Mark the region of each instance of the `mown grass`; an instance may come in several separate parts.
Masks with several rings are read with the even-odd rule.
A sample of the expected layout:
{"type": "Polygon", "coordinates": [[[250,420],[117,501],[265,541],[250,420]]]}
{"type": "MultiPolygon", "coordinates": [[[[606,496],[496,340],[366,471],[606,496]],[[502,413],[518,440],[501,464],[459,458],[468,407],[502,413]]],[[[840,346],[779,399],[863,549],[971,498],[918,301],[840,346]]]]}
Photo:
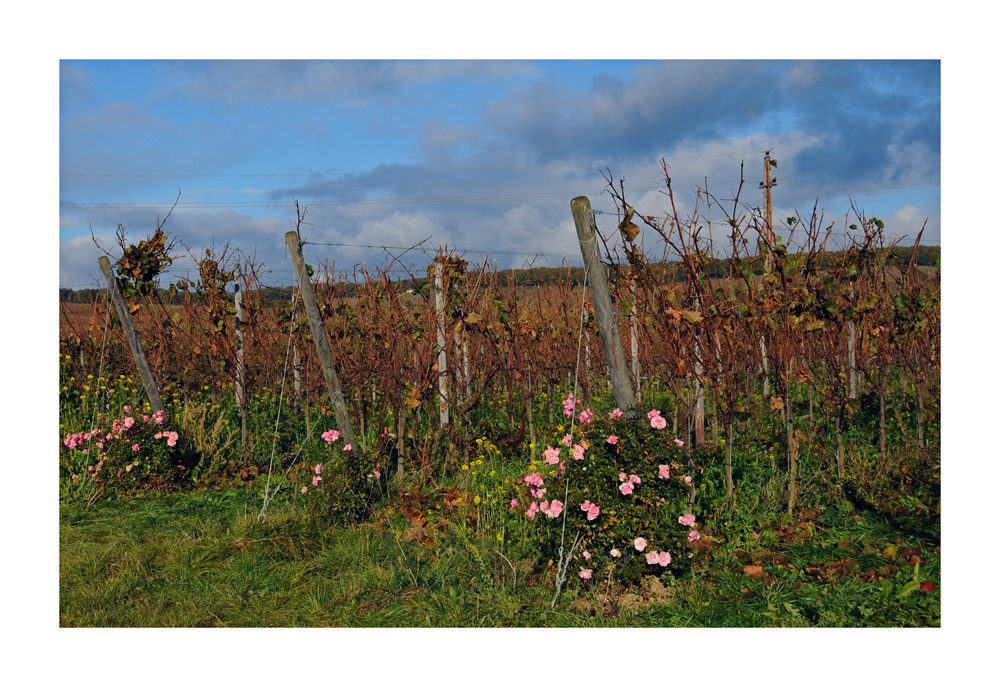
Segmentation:
{"type": "Polygon", "coordinates": [[[940,550],[930,541],[907,535],[872,515],[833,508],[770,521],[714,522],[715,542],[700,552],[693,573],[665,589],[622,590],[596,579],[586,588],[568,590],[551,610],[554,589],[542,564],[529,560],[511,560],[459,519],[433,518],[419,531],[389,503],[377,517],[360,525],[333,527],[292,500],[272,504],[264,521],[259,521],[260,497],[252,488],[145,496],[126,501],[85,504],[65,501],[60,507],[60,626],[67,627],[933,627],[940,625],[940,550]],[[905,590],[917,571],[913,556],[920,557],[919,580],[932,582],[934,590],[905,590]]]}

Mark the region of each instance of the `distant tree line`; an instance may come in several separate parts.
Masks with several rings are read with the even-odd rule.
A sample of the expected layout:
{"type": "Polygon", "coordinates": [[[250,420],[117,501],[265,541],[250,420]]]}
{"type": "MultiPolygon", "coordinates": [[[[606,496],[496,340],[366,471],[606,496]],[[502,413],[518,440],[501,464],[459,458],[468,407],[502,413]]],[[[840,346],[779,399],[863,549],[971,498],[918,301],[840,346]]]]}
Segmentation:
{"type": "MultiPolygon", "coordinates": [[[[502,270],[497,273],[502,281],[518,287],[534,287],[564,283],[568,280],[574,287],[584,282],[584,267],[561,267],[537,267],[502,270]]],[[[59,288],[59,295],[61,303],[90,303],[95,298],[104,298],[104,289],[79,289],[59,288]]],[[[265,307],[290,301],[293,286],[280,287],[263,287],[260,291],[260,296],[265,307]]],[[[924,267],[940,267],[940,246],[918,246],[915,264],[924,267]]],[[[726,278],[732,265],[729,260],[710,260],[705,269],[706,276],[714,278],[726,278]]],[[[167,305],[181,305],[186,297],[195,302],[200,301],[197,294],[171,293],[166,289],[157,289],[160,300],[167,305]]],[[[336,295],[346,298],[354,297],[359,287],[351,282],[341,282],[336,285],[336,295]]],[[[892,253],[899,261],[901,267],[907,266],[911,258],[912,247],[898,246],[892,249],[892,253]]],[[[659,272],[665,281],[671,276],[673,270],[681,269],[678,262],[670,262],[652,266],[655,272],[659,272]]],[[[427,278],[415,282],[412,278],[395,282],[400,291],[420,290],[427,278]]],[[[832,252],[825,254],[824,265],[839,253],[832,252]]],[[[755,270],[761,272],[759,264],[755,270]]]]}

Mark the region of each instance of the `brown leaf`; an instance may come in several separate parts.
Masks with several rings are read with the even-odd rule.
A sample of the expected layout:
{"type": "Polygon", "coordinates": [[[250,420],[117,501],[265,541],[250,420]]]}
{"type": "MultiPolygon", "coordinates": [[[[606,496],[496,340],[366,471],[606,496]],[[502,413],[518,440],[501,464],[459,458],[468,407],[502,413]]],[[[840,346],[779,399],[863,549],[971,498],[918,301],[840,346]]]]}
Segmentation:
{"type": "Polygon", "coordinates": [[[782,398],[778,396],[772,396],[770,400],[770,406],[772,410],[780,410],[784,408],[784,403],[782,398]]]}

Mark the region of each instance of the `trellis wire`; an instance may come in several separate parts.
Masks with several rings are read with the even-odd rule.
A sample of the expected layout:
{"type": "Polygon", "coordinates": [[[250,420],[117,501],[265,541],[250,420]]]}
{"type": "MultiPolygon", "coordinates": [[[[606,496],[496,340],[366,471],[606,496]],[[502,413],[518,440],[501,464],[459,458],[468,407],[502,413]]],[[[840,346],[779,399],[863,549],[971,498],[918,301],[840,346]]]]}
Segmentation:
{"type": "Polygon", "coordinates": [[[297,303],[295,290],[292,294],[292,311],[289,321],[289,334],[282,374],[281,387],[279,394],[278,409],[276,419],[274,436],[272,440],[272,446],[265,489],[264,501],[258,517],[258,522],[263,522],[266,518],[266,511],[271,501],[277,494],[295,463],[295,461],[304,446],[311,437],[313,425],[310,425],[305,437],[298,447],[281,480],[275,488],[274,493],[270,493],[270,483],[273,470],[277,439],[288,367],[288,359],[291,348],[295,312],[297,303]]]}
{"type": "MultiPolygon", "coordinates": [[[[581,535],[578,533],[568,554],[564,559],[566,524],[568,510],[568,501],[569,479],[567,475],[564,497],[564,502],[558,566],[555,583],[555,594],[550,608],[554,609],[562,588],[569,565],[573,558],[573,554],[581,535]]],[[[586,310],[585,301],[589,271],[586,259],[581,294],[581,310],[577,357],[573,388],[574,410],[578,388],[580,363],[586,310]]],[[[570,415],[571,422],[569,435],[570,450],[572,451],[576,412],[570,415]]],[[[587,241],[596,242],[596,235],[587,241]]]]}

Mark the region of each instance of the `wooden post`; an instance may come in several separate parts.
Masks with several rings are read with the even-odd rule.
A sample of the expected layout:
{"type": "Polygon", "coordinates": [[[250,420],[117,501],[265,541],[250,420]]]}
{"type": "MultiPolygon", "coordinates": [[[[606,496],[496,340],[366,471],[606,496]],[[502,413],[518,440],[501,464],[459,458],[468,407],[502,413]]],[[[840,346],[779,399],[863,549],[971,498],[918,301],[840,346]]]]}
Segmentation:
{"type": "Polygon", "coordinates": [[[304,308],[308,317],[311,332],[317,351],[338,426],[346,444],[357,445],[343,393],[339,377],[334,366],[328,335],[316,300],[302,254],[297,232],[291,231],[286,233],[286,243],[293,261],[304,308]]]}
{"type": "Polygon", "coordinates": [[[592,298],[611,379],[612,388],[618,408],[633,418],[636,414],[634,392],[630,382],[622,344],[612,309],[609,289],[600,258],[595,224],[591,212],[591,205],[587,196],[578,196],[571,201],[571,207],[591,290],[592,298]]]}
{"type": "Polygon", "coordinates": [[[99,265],[105,277],[111,297],[122,325],[126,340],[141,377],[146,395],[154,412],[164,412],[164,407],[159,394],[158,388],[153,377],[123,296],[116,279],[112,273],[109,259],[102,255],[98,260],[99,265]]]}
{"type": "Polygon", "coordinates": [[[444,258],[442,254],[435,267],[435,300],[437,320],[437,340],[439,349],[438,358],[439,398],[440,420],[441,427],[449,424],[449,417],[446,340],[445,333],[444,289],[443,276],[444,258]]]}
{"type": "Polygon", "coordinates": [[[241,281],[242,277],[241,266],[237,262],[234,272],[234,285],[235,327],[237,339],[236,366],[236,377],[235,384],[241,432],[241,450],[246,451],[246,415],[244,345],[242,297],[241,281]]]}

